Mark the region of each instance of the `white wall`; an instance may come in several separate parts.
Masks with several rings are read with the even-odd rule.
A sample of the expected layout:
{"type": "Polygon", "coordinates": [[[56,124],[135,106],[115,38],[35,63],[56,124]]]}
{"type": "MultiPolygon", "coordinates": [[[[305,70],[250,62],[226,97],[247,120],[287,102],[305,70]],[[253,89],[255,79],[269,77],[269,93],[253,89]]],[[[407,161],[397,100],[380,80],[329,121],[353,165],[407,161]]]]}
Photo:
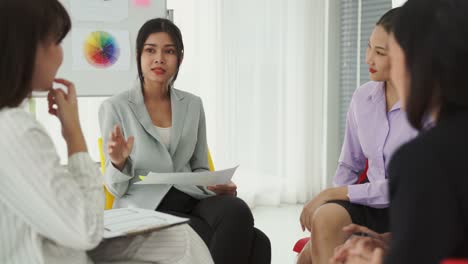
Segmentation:
{"type": "MultiPolygon", "coordinates": [[[[78,97],[80,119],[82,128],[87,143],[88,151],[94,161],[99,162],[100,160],[97,141],[100,136],[100,132],[98,118],[98,110],[101,103],[107,97],[78,97]]],[[[68,159],[66,145],[64,140],[61,135],[61,129],[60,124],[57,118],[48,114],[48,109],[47,100],[44,98],[33,99],[36,105],[35,114],[37,119],[45,128],[51,136],[54,143],[60,156],[62,164],[66,164],[68,159]]],[[[79,89],[81,88],[77,87],[75,88],[79,89]]]]}

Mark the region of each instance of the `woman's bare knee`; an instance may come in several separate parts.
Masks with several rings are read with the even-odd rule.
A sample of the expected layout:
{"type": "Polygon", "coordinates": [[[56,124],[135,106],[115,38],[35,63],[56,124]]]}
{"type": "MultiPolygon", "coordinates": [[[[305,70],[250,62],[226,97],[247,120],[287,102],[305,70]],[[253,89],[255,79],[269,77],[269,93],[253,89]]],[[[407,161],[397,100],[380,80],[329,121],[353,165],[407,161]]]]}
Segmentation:
{"type": "Polygon", "coordinates": [[[320,206],[315,213],[312,220],[312,263],[324,263],[329,260],[333,253],[335,248],[346,240],[347,236],[342,230],[344,226],[346,226],[352,223],[351,218],[347,210],[337,204],[330,203],[320,206]]]}
{"type": "Polygon", "coordinates": [[[314,233],[313,238],[317,232],[317,236],[321,233],[327,233],[332,232],[334,233],[338,232],[342,232],[343,227],[352,223],[351,217],[346,209],[339,205],[331,203],[327,203],[318,208],[314,214],[312,220],[312,233],[314,233]]]}

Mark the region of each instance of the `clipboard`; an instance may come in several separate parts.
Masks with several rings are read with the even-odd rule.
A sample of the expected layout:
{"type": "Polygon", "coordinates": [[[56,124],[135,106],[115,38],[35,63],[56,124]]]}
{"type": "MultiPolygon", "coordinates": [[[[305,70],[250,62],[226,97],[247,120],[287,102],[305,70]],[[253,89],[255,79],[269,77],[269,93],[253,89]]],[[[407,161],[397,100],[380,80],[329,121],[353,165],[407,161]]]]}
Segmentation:
{"type": "Polygon", "coordinates": [[[103,239],[109,239],[126,236],[133,236],[153,232],[174,226],[188,223],[190,219],[175,216],[168,214],[146,209],[136,208],[121,208],[104,211],[104,230],[103,239]]]}

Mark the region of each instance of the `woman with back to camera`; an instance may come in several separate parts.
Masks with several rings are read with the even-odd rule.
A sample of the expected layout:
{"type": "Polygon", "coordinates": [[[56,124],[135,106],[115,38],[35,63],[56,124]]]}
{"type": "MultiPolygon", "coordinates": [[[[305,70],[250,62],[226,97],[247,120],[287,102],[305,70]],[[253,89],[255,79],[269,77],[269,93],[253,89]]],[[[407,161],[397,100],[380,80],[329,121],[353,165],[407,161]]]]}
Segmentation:
{"type": "Polygon", "coordinates": [[[466,81],[465,72],[468,67],[468,2],[464,0],[410,0],[404,4],[389,43],[392,68],[391,77],[394,82],[411,125],[417,129],[422,131],[425,115],[430,115],[436,124],[432,129],[422,132],[418,137],[404,145],[395,153],[390,164],[390,191],[391,205],[390,210],[391,238],[388,249],[378,246],[367,239],[356,239],[355,245],[344,250],[336,263],[441,263],[441,260],[451,258],[468,258],[468,196],[467,192],[468,182],[466,163],[468,144],[468,85],[466,81]]]}
{"type": "Polygon", "coordinates": [[[106,151],[106,168],[105,179],[107,188],[115,197],[114,207],[141,207],[190,218],[190,224],[207,244],[216,263],[270,263],[270,241],[261,231],[255,228],[252,214],[246,203],[236,197],[236,185],[232,183],[208,187],[185,185],[138,185],[139,175],[146,175],[150,172],[197,172],[209,170],[205,116],[201,99],[195,95],[173,88],[184,56],[184,47],[180,30],[170,20],[158,18],[147,21],[139,30],[136,42],[136,53],[139,81],[134,87],[103,102],[99,114],[102,135],[106,151]]]}
{"type": "Polygon", "coordinates": [[[101,175],[95,163],[89,156],[79,121],[76,92],[73,83],[63,79],[54,79],[63,58],[61,42],[71,28],[70,18],[63,6],[56,0],[1,0],[0,5],[0,84],[0,212],[0,263],[74,263],[78,264],[101,263],[213,263],[208,250],[196,233],[187,224],[144,235],[102,241],[104,197],[101,175]],[[30,95],[32,91],[48,92],[49,113],[59,118],[68,153],[68,167],[61,166],[58,155],[50,137],[34,117],[22,109],[22,104],[30,95]],[[66,86],[67,91],[52,88],[53,82],[66,86]]]}
{"type": "Polygon", "coordinates": [[[299,256],[298,263],[327,263],[338,245],[343,244],[351,235],[341,229],[352,223],[370,228],[382,233],[388,231],[388,208],[389,204],[388,191],[388,165],[390,157],[398,147],[416,136],[417,132],[408,122],[405,114],[401,109],[401,103],[394,85],[389,76],[391,68],[388,55],[388,40],[400,8],[394,8],[383,15],[376,24],[369,40],[366,55],[366,61],[369,67],[371,81],[358,88],[353,95],[348,112],[344,141],[338,167],[334,179],[335,187],[324,190],[312,200],[304,206],[300,219],[302,227],[308,229],[311,233],[311,239],[299,256]],[[365,167],[368,160],[367,182],[357,184],[358,177],[365,167]]]}

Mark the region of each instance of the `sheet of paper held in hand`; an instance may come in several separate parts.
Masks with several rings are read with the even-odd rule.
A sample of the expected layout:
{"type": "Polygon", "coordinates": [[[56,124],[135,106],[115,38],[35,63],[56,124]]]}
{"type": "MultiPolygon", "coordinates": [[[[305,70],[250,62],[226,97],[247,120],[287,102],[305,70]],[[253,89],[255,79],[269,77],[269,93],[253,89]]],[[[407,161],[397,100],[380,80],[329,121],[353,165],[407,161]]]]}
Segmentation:
{"type": "Polygon", "coordinates": [[[151,210],[136,208],[121,208],[104,211],[104,231],[103,238],[107,239],[124,236],[128,236],[151,232],[182,224],[189,222],[189,219],[175,216],[151,210]]]}
{"type": "Polygon", "coordinates": [[[152,172],[145,176],[140,176],[141,181],[133,184],[167,184],[188,185],[207,186],[230,183],[231,180],[238,166],[224,170],[214,171],[195,172],[179,173],[156,173],[152,172]]]}

